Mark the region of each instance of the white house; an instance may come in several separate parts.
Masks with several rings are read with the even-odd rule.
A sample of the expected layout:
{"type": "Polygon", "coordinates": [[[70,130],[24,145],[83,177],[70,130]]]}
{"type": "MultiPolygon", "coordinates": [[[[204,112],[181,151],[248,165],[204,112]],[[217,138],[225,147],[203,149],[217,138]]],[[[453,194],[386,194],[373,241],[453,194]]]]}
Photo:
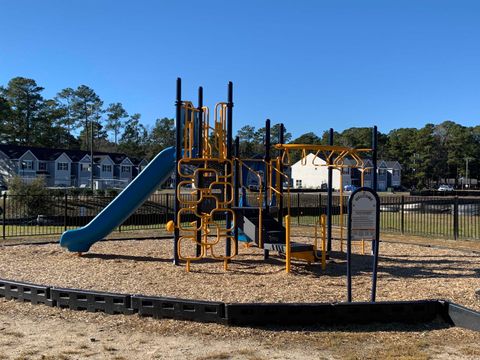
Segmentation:
{"type": "MultiPolygon", "coordinates": [[[[328,178],[328,168],[326,165],[326,161],[318,157],[310,152],[306,157],[291,166],[292,188],[315,189],[319,189],[327,186],[328,178]]],[[[363,171],[363,186],[372,187],[373,173],[373,164],[369,159],[365,160],[362,168],[355,168],[356,162],[350,159],[344,159],[345,166],[339,169],[334,167],[332,174],[332,188],[338,190],[342,187],[349,185],[361,186],[362,173],[363,171]]],[[[401,165],[396,161],[391,161],[377,160],[377,191],[385,191],[389,187],[396,187],[401,185],[401,165]],[[390,183],[390,170],[392,174],[390,183]]]]}
{"type": "MultiPolygon", "coordinates": [[[[291,172],[292,186],[293,188],[314,189],[318,189],[327,186],[328,176],[328,168],[325,161],[311,153],[309,153],[306,157],[291,166],[291,172]]],[[[332,173],[332,187],[339,190],[341,186],[350,185],[352,176],[351,169],[347,168],[343,168],[342,170],[334,169],[332,173]]]]}

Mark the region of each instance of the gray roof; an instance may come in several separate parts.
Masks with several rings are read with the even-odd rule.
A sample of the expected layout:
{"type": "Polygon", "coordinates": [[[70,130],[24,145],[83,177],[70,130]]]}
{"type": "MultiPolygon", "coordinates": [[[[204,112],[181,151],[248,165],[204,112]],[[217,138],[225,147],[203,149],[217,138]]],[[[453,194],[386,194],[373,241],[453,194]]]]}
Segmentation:
{"type": "Polygon", "coordinates": [[[397,165],[401,168],[402,168],[401,164],[397,161],[385,161],[386,164],[389,169],[393,168],[397,165]]]}
{"type": "MultiPolygon", "coordinates": [[[[12,145],[0,144],[0,150],[13,160],[18,159],[28,151],[29,151],[38,159],[44,161],[54,161],[64,153],[74,162],[78,162],[87,155],[90,155],[90,152],[81,150],[61,149],[54,149],[37,147],[27,146],[12,145]]],[[[135,166],[141,163],[143,159],[129,157],[125,154],[121,153],[116,153],[94,152],[94,159],[97,157],[104,157],[109,156],[115,164],[120,164],[127,156],[135,166]]]]}

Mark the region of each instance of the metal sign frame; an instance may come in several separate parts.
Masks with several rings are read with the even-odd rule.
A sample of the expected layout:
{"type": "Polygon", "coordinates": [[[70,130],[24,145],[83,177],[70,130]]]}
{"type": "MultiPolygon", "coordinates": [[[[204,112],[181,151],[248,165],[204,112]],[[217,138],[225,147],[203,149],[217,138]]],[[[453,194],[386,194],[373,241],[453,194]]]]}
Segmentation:
{"type": "Polygon", "coordinates": [[[366,187],[360,187],[351,194],[348,201],[348,223],[347,246],[347,301],[352,303],[352,282],[351,259],[352,226],[352,222],[353,202],[359,193],[366,192],[372,195],[376,201],[375,216],[375,226],[373,243],[373,260],[372,279],[371,302],[375,302],[376,294],[377,275],[378,265],[379,244],[380,240],[379,230],[380,216],[380,201],[377,193],[373,189],[366,187]]]}

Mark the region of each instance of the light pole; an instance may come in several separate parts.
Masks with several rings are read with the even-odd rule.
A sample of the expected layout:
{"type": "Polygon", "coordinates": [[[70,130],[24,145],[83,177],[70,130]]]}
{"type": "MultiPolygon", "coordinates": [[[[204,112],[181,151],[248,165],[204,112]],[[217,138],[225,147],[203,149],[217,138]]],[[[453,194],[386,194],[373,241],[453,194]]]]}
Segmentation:
{"type": "Polygon", "coordinates": [[[475,159],[471,157],[465,157],[466,165],[465,185],[464,188],[470,187],[469,184],[469,161],[475,159]]]}
{"type": "Polygon", "coordinates": [[[93,119],[92,119],[90,124],[91,128],[90,135],[91,139],[90,140],[90,165],[91,171],[90,175],[91,187],[92,192],[94,189],[93,176],[94,178],[93,172],[94,174],[93,161],[93,119]]]}

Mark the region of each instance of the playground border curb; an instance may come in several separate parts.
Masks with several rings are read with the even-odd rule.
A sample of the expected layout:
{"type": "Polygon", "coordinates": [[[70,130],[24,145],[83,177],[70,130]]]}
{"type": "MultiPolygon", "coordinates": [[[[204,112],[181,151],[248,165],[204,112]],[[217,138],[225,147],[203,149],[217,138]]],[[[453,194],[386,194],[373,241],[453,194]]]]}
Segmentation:
{"type": "Polygon", "coordinates": [[[0,279],[0,297],[36,304],[43,304],[48,306],[93,312],[103,312],[111,315],[116,314],[148,316],[158,319],[170,319],[217,323],[226,325],[259,327],[264,326],[318,326],[363,325],[381,323],[423,324],[439,320],[450,326],[455,326],[475,331],[480,331],[480,313],[460,305],[444,300],[433,299],[428,300],[342,303],[228,303],[153,296],[122,294],[88,290],[52,287],[24,282],[0,279]]]}

